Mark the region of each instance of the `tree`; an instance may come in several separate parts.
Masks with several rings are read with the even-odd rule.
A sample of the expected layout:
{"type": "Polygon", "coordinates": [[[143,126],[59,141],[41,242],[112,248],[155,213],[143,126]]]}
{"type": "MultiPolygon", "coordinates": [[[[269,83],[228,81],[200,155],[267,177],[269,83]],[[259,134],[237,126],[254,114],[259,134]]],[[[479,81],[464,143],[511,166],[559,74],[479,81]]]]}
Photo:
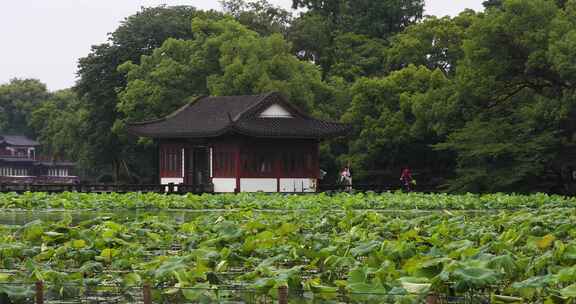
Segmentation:
{"type": "Polygon", "coordinates": [[[445,143],[437,144],[436,148],[442,152],[449,150],[456,152],[458,166],[456,170],[456,177],[448,181],[448,189],[452,191],[492,192],[499,191],[549,191],[550,189],[535,187],[548,164],[556,158],[556,152],[561,148],[557,136],[557,122],[549,122],[544,118],[558,114],[545,108],[550,100],[543,99],[539,102],[523,105],[520,111],[513,111],[509,116],[499,115],[495,117],[491,115],[482,115],[466,122],[465,126],[450,134],[445,143]],[[541,113],[537,113],[538,110],[545,110],[541,113]]]}
{"type": "Polygon", "coordinates": [[[0,85],[0,132],[5,133],[22,134],[34,137],[35,135],[34,131],[28,127],[28,121],[32,112],[44,102],[48,99],[49,95],[45,85],[38,80],[34,79],[20,79],[14,78],[6,84],[0,85]]]}
{"type": "Polygon", "coordinates": [[[50,97],[32,112],[28,121],[28,125],[38,134],[37,138],[42,144],[41,148],[45,155],[50,155],[52,159],[63,160],[76,160],[81,168],[87,157],[82,154],[87,152],[83,144],[83,136],[91,130],[85,130],[86,126],[84,123],[88,115],[75,93],[70,88],[52,93],[50,97]]]}
{"type": "Polygon", "coordinates": [[[356,169],[356,176],[363,178],[370,176],[372,170],[394,170],[403,165],[409,165],[422,169],[428,166],[443,167],[450,162],[439,153],[433,150],[430,145],[441,142],[444,137],[458,122],[458,100],[452,80],[439,70],[430,70],[423,66],[418,67],[411,65],[382,78],[360,78],[352,88],[353,103],[342,119],[354,125],[354,135],[350,143],[350,153],[344,157],[351,161],[356,169]]]}
{"type": "Polygon", "coordinates": [[[354,82],[358,77],[375,76],[380,76],[384,74],[383,63],[384,65],[385,42],[379,39],[369,37],[352,33],[344,33],[335,37],[330,48],[328,49],[330,56],[329,76],[336,76],[344,78],[347,82],[354,82]]]}
{"type": "Polygon", "coordinates": [[[140,12],[125,19],[117,30],[110,34],[109,43],[93,46],[91,53],[87,56],[80,59],[78,73],[79,79],[74,89],[78,95],[87,114],[85,122],[87,132],[83,137],[83,142],[86,149],[84,154],[89,156],[91,166],[109,170],[109,165],[113,164],[113,171],[117,176],[121,167],[126,168],[127,153],[123,153],[124,147],[111,129],[117,118],[116,106],[118,102],[117,91],[121,90],[126,84],[123,74],[117,71],[118,66],[128,60],[139,64],[141,55],[151,54],[154,49],[162,45],[166,39],[171,38],[181,39],[186,38],[192,38],[192,31],[190,25],[193,18],[199,16],[209,16],[213,18],[219,18],[222,14],[211,11],[204,12],[188,6],[171,7],[161,6],[153,8],[143,8],[140,12]]]}
{"type": "Polygon", "coordinates": [[[232,15],[237,21],[250,29],[257,32],[262,35],[268,35],[276,33],[286,34],[291,22],[292,16],[291,12],[271,4],[265,0],[250,1],[240,0],[221,0],[220,2],[225,13],[232,15]]]}
{"type": "Polygon", "coordinates": [[[293,20],[288,33],[288,39],[293,43],[293,51],[300,59],[314,62],[320,66],[325,70],[329,69],[330,61],[328,55],[328,49],[331,45],[333,37],[333,24],[327,17],[317,14],[309,13],[305,13],[293,20]]]}
{"type": "Polygon", "coordinates": [[[456,67],[458,62],[463,56],[462,44],[467,30],[474,22],[478,18],[475,12],[470,10],[466,10],[456,17],[452,18],[448,17],[438,18],[433,16],[429,16],[421,22],[410,26],[400,33],[391,38],[390,46],[385,51],[385,70],[390,71],[401,69],[411,64],[418,65],[423,65],[432,70],[439,68],[447,75],[454,75],[456,71],[456,67]]]}
{"type": "Polygon", "coordinates": [[[378,38],[385,39],[402,30],[409,25],[417,21],[422,17],[424,1],[420,0],[376,0],[297,0],[293,0],[292,8],[304,8],[308,9],[310,13],[327,17],[336,27],[336,30],[343,32],[352,32],[378,38]]]}
{"type": "Polygon", "coordinates": [[[334,76],[340,76],[350,81],[355,80],[357,76],[381,75],[384,49],[389,38],[421,19],[424,1],[420,0],[404,0],[400,1],[380,0],[376,1],[370,0],[331,0],[327,1],[313,0],[293,0],[293,8],[305,8],[308,10],[293,21],[288,36],[293,43],[295,53],[302,59],[311,60],[321,67],[325,77],[334,76]]]}
{"type": "Polygon", "coordinates": [[[499,8],[502,6],[503,2],[503,0],[487,0],[482,3],[483,5],[486,9],[493,8],[499,8]]]}
{"type": "MultiPolygon", "coordinates": [[[[502,8],[504,1],[502,0],[487,0],[482,3],[484,7],[488,9],[491,8],[502,8]]],[[[555,0],[556,3],[559,7],[564,8],[566,4],[569,0],[555,0]]]]}
{"type": "MultiPolygon", "coordinates": [[[[290,100],[304,109],[313,110],[316,92],[326,92],[325,85],[322,81],[320,71],[314,65],[300,61],[290,53],[290,46],[279,34],[263,37],[232,19],[227,18],[215,21],[201,18],[193,20],[194,39],[186,40],[169,39],[149,56],[144,56],[140,64],[126,63],[120,69],[127,74],[128,84],[121,92],[118,109],[124,116],[123,120],[137,121],[155,118],[168,114],[195,96],[202,95],[239,95],[254,94],[272,91],[280,91],[290,100]]],[[[118,129],[122,129],[122,124],[119,120],[118,129]]]]}
{"type": "Polygon", "coordinates": [[[458,156],[457,176],[449,182],[451,190],[499,191],[512,189],[525,191],[538,190],[534,185],[542,184],[538,177],[549,171],[560,172],[567,166],[575,163],[574,157],[567,157],[563,151],[571,151],[570,147],[575,145],[573,137],[574,131],[562,128],[571,124],[575,100],[574,96],[573,50],[576,15],[570,8],[561,9],[553,1],[539,0],[505,0],[501,9],[488,11],[484,17],[477,20],[469,29],[463,44],[464,56],[457,68],[456,78],[459,90],[461,112],[466,122],[464,126],[454,131],[445,142],[436,146],[442,150],[454,151],[458,156]],[[564,159],[562,164],[556,163],[557,159],[564,159]]]}

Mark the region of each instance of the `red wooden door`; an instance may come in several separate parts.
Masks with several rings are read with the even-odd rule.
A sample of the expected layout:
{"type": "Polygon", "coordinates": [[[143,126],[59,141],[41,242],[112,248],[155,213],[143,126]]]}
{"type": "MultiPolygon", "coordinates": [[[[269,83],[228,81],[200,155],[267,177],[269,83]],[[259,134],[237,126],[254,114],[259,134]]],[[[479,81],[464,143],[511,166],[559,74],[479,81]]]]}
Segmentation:
{"type": "Polygon", "coordinates": [[[185,149],[185,183],[192,185],[207,185],[209,182],[209,170],[210,166],[209,162],[210,160],[208,147],[194,147],[185,149]]]}

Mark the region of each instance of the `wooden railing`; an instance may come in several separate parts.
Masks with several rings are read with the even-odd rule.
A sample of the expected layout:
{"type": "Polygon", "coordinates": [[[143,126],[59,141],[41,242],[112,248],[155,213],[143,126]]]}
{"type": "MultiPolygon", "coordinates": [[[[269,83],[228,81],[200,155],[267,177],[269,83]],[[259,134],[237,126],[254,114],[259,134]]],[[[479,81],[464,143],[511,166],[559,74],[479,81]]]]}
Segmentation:
{"type": "MultiPolygon", "coordinates": [[[[19,193],[28,192],[45,192],[49,193],[70,192],[97,193],[118,193],[141,192],[148,192],[172,194],[181,194],[192,193],[196,194],[209,193],[213,193],[214,189],[212,184],[199,185],[181,184],[88,184],[84,183],[68,184],[0,184],[0,192],[15,192],[19,193]]],[[[316,192],[289,192],[292,193],[307,193],[330,192],[374,192],[378,193],[397,190],[400,188],[389,185],[375,184],[361,184],[349,186],[348,185],[334,184],[326,185],[321,183],[316,192]]],[[[422,185],[413,190],[420,192],[437,192],[436,188],[432,186],[426,186],[422,185]]]]}
{"type": "Polygon", "coordinates": [[[195,185],[173,184],[91,184],[77,183],[75,184],[0,184],[0,192],[16,192],[20,193],[25,192],[46,192],[50,193],[67,192],[102,193],[112,193],[145,192],[168,193],[208,193],[213,192],[213,185],[195,185]]]}
{"type": "Polygon", "coordinates": [[[8,154],[0,154],[0,158],[10,159],[14,159],[31,160],[36,160],[34,156],[35,155],[21,155],[6,153],[8,154]]]}

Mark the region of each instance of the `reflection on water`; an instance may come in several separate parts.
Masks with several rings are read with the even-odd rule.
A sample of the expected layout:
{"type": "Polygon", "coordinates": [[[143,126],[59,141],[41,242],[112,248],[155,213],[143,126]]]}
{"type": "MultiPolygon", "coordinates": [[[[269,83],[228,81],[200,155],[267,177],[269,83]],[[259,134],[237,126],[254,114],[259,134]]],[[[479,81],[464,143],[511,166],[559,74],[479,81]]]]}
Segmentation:
{"type": "MultiPolygon", "coordinates": [[[[115,210],[67,210],[63,209],[43,210],[26,210],[0,209],[0,225],[22,225],[35,220],[41,220],[47,222],[56,222],[70,216],[74,224],[98,217],[103,217],[124,218],[124,221],[145,216],[159,216],[170,217],[178,223],[187,222],[203,214],[210,213],[220,213],[224,214],[239,211],[235,209],[174,209],[152,210],[141,209],[129,210],[125,209],[115,210]]],[[[453,210],[449,211],[443,210],[406,210],[384,209],[360,209],[353,211],[358,213],[367,212],[376,212],[382,214],[393,215],[396,217],[406,217],[410,218],[417,214],[441,214],[448,217],[453,217],[461,215],[473,216],[496,212],[500,212],[500,210],[453,210]]],[[[305,212],[310,211],[306,209],[291,209],[287,210],[279,209],[260,209],[251,211],[270,213],[305,212]]],[[[329,212],[350,212],[340,209],[334,209],[329,212]]]]}
{"type": "Polygon", "coordinates": [[[102,216],[108,216],[117,218],[122,217],[129,219],[147,215],[162,216],[169,216],[179,223],[185,222],[196,217],[201,213],[206,211],[170,210],[120,210],[116,211],[104,210],[43,210],[39,211],[17,210],[0,210],[0,225],[22,225],[35,220],[41,220],[47,222],[54,222],[59,221],[65,218],[69,215],[72,219],[73,223],[76,223],[102,216]]]}

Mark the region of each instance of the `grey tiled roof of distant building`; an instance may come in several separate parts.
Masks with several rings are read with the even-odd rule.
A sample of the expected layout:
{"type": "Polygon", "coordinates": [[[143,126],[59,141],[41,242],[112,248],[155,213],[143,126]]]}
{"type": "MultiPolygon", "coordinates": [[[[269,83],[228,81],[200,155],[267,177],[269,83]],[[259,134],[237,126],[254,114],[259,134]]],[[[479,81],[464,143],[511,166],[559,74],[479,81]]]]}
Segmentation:
{"type": "Polygon", "coordinates": [[[26,147],[38,146],[41,144],[40,143],[25,136],[19,135],[8,135],[0,134],[0,144],[3,144],[11,146],[28,146],[26,147]]]}

